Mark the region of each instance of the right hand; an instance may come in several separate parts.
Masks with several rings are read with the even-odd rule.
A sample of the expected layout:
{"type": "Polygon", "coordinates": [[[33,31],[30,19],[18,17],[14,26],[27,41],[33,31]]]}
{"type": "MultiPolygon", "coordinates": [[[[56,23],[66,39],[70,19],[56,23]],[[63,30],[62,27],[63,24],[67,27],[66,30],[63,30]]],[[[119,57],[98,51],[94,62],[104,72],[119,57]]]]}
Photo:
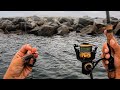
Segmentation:
{"type": "MultiPolygon", "coordinates": [[[[120,79],[120,46],[114,36],[113,36],[111,40],[110,41],[110,46],[113,50],[114,57],[113,55],[114,59],[115,71],[114,70],[115,75],[115,79],[120,79]]],[[[107,58],[105,59],[107,60],[103,60],[103,64],[106,69],[106,70],[108,70],[108,66],[109,62],[107,59],[111,58],[110,57],[110,54],[108,53],[109,51],[107,44],[107,42],[103,44],[102,53],[101,57],[103,58],[107,58]]],[[[106,36],[106,32],[104,32],[105,34],[106,36]]],[[[109,75],[109,72],[107,71],[108,73],[109,75]]]]}

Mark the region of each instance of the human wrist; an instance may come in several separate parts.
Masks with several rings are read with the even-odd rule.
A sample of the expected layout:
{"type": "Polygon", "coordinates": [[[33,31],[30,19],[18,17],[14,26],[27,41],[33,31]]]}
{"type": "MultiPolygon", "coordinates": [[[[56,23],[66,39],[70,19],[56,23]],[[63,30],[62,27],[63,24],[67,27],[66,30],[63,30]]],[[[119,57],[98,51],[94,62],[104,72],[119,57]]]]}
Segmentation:
{"type": "Polygon", "coordinates": [[[13,75],[6,73],[3,78],[4,79],[14,79],[13,75]]]}
{"type": "Polygon", "coordinates": [[[120,69],[118,69],[114,72],[116,73],[115,79],[120,79],[120,69]]]}
{"type": "Polygon", "coordinates": [[[113,72],[108,72],[108,78],[111,79],[115,79],[115,75],[116,77],[115,72],[116,71],[111,71],[113,72]]]}

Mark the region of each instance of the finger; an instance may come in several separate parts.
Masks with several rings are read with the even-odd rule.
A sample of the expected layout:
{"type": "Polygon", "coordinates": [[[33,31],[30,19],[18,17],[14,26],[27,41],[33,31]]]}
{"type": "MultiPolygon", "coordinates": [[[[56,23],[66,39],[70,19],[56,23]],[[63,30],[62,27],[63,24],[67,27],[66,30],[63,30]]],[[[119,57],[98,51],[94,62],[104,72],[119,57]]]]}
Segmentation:
{"type": "Polygon", "coordinates": [[[108,53],[109,51],[106,41],[103,45],[102,49],[102,53],[108,53]]]}
{"type": "Polygon", "coordinates": [[[32,48],[32,53],[35,53],[37,50],[37,48],[32,48]]]}
{"type": "Polygon", "coordinates": [[[107,59],[111,58],[110,57],[110,54],[106,54],[105,57],[107,59]]]}
{"type": "Polygon", "coordinates": [[[107,60],[105,60],[105,64],[108,65],[109,63],[109,61],[107,60]]]}
{"type": "Polygon", "coordinates": [[[106,60],[102,60],[102,63],[106,70],[108,69],[108,65],[106,60]]]}
{"type": "Polygon", "coordinates": [[[117,42],[113,39],[110,40],[110,45],[114,50],[116,53],[119,49],[119,46],[117,42]]]}
{"type": "Polygon", "coordinates": [[[17,54],[22,57],[23,56],[28,52],[26,51],[31,51],[32,49],[32,47],[28,44],[24,44],[26,45],[23,45],[19,51],[18,50],[17,54]]]}
{"type": "Polygon", "coordinates": [[[104,30],[104,34],[106,37],[107,33],[107,30],[104,30]]]}
{"type": "Polygon", "coordinates": [[[27,51],[27,55],[28,55],[32,54],[32,51],[27,51]]]}
{"type": "Polygon", "coordinates": [[[32,51],[28,51],[27,54],[28,55],[29,55],[33,54],[36,59],[38,56],[38,52],[32,53],[32,51]]]}
{"type": "MultiPolygon", "coordinates": [[[[104,49],[104,53],[107,54],[109,51],[109,49],[104,49]]],[[[106,48],[107,48],[107,47],[106,46],[106,48]]]]}
{"type": "Polygon", "coordinates": [[[34,57],[37,58],[38,56],[38,52],[36,52],[35,54],[34,52],[34,57]]]}
{"type": "MultiPolygon", "coordinates": [[[[111,39],[115,40],[116,43],[117,41],[113,34],[111,34],[110,37],[111,39]]],[[[108,34],[106,29],[105,31],[104,29],[104,34],[107,38],[108,37],[107,34],[108,34]]]]}
{"type": "MultiPolygon", "coordinates": [[[[102,54],[101,53],[101,58],[105,58],[104,57],[107,59],[108,58],[109,60],[110,56],[109,53],[106,57],[102,54]]],[[[103,60],[104,63],[107,64],[110,62],[107,60],[103,60]]]]}
{"type": "MultiPolygon", "coordinates": [[[[109,64],[108,60],[102,60],[102,63],[106,70],[107,70],[108,66],[108,62],[109,64]]],[[[102,53],[101,56],[101,58],[104,58],[105,57],[102,53]]]]}

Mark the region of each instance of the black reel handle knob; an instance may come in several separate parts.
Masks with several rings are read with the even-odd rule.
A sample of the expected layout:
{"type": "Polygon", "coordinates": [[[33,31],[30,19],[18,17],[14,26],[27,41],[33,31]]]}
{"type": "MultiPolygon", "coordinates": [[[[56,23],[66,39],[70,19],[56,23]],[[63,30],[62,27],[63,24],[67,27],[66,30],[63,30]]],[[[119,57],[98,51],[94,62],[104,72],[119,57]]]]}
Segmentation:
{"type": "Polygon", "coordinates": [[[91,63],[86,63],[84,66],[85,70],[87,71],[91,71],[93,68],[93,64],[91,63]]]}
{"type": "Polygon", "coordinates": [[[28,55],[23,58],[24,62],[24,65],[31,66],[29,67],[34,67],[34,65],[36,61],[36,59],[33,54],[29,54],[31,55],[28,55]],[[33,63],[31,64],[30,65],[30,60],[33,59],[33,63]]]}

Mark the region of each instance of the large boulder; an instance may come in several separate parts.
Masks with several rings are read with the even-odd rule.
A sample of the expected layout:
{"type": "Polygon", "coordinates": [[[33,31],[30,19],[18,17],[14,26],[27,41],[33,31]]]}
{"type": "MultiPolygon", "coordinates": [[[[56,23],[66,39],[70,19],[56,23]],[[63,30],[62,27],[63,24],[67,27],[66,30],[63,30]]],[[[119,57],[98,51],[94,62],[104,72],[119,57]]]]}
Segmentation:
{"type": "Polygon", "coordinates": [[[2,20],[0,23],[0,30],[1,28],[4,32],[8,33],[10,31],[14,31],[15,29],[15,25],[11,22],[13,21],[7,20],[2,20]]]}
{"type": "Polygon", "coordinates": [[[44,21],[42,20],[35,22],[38,26],[40,26],[44,24],[44,21]]]}
{"type": "Polygon", "coordinates": [[[15,19],[13,18],[1,18],[1,20],[8,20],[13,21],[15,19]]]}
{"type": "Polygon", "coordinates": [[[29,32],[30,33],[32,33],[38,36],[51,36],[57,33],[57,29],[53,26],[47,25],[43,25],[40,27],[36,27],[29,32]]]}
{"type": "Polygon", "coordinates": [[[113,31],[114,34],[116,35],[120,35],[120,22],[119,22],[116,27],[113,31]]]}
{"type": "Polygon", "coordinates": [[[74,19],[67,17],[62,17],[57,20],[61,23],[68,22],[72,25],[74,24],[74,19]]]}
{"type": "Polygon", "coordinates": [[[27,19],[22,17],[15,17],[13,20],[13,24],[15,24],[15,25],[20,23],[21,22],[26,22],[27,19]]]}
{"type": "Polygon", "coordinates": [[[27,17],[27,22],[31,23],[32,27],[34,28],[34,27],[43,25],[45,23],[43,18],[40,18],[36,16],[32,16],[34,17],[27,17]]]}
{"type": "Polygon", "coordinates": [[[69,27],[71,27],[71,26],[70,22],[65,22],[61,24],[68,26],[69,27]]]}
{"type": "Polygon", "coordinates": [[[61,35],[65,35],[69,33],[70,32],[69,28],[70,29],[68,26],[64,25],[63,25],[57,29],[58,33],[56,34],[61,35]]]}
{"type": "Polygon", "coordinates": [[[53,24],[54,20],[54,17],[45,17],[43,18],[47,20],[47,22],[52,22],[53,24]]]}
{"type": "Polygon", "coordinates": [[[41,29],[41,28],[37,26],[38,27],[36,27],[33,29],[29,31],[28,30],[28,34],[33,34],[38,35],[38,33],[41,29]]]}
{"type": "Polygon", "coordinates": [[[84,28],[80,30],[80,34],[83,35],[87,35],[85,34],[90,35],[94,35],[103,33],[103,31],[97,28],[96,24],[94,23],[93,25],[89,25],[84,28]]]}
{"type": "Polygon", "coordinates": [[[93,25],[93,22],[95,21],[85,19],[83,18],[79,18],[78,23],[79,24],[83,25],[84,26],[93,25]]]}
{"type": "Polygon", "coordinates": [[[26,32],[34,28],[31,23],[27,22],[20,22],[19,24],[15,25],[15,29],[18,30],[26,31],[26,32]]]}
{"type": "Polygon", "coordinates": [[[35,15],[34,16],[28,17],[30,19],[34,21],[40,21],[41,19],[41,18],[35,15]]]}
{"type": "Polygon", "coordinates": [[[5,32],[1,29],[0,28],[0,33],[4,33],[5,32]]]}
{"type": "Polygon", "coordinates": [[[84,26],[80,24],[77,24],[77,23],[73,25],[73,29],[77,32],[75,33],[79,33],[82,28],[84,28],[84,26]]]}

